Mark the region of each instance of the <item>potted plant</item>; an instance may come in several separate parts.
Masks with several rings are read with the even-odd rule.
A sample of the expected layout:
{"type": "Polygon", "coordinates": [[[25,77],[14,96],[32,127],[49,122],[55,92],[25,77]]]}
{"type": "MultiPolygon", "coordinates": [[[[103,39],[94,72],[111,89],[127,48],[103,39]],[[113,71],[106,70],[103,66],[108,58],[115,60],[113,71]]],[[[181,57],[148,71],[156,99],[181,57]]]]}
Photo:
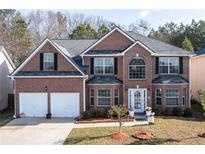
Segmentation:
{"type": "Polygon", "coordinates": [[[150,107],[146,107],[145,111],[146,115],[146,116],[150,116],[152,112],[152,108],[150,107]]]}
{"type": "Polygon", "coordinates": [[[47,119],[51,119],[51,113],[47,113],[46,116],[47,119]]]}
{"type": "Polygon", "coordinates": [[[134,117],[134,109],[133,108],[129,108],[129,115],[132,117],[134,117]]]}

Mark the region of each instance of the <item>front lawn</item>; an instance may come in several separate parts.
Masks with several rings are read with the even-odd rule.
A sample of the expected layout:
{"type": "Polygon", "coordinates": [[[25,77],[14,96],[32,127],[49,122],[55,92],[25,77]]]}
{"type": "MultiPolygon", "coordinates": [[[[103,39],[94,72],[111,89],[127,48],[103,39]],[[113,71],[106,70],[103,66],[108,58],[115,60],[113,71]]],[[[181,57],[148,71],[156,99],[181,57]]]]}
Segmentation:
{"type": "Polygon", "coordinates": [[[0,127],[2,123],[3,122],[6,120],[12,119],[13,114],[13,110],[9,109],[4,109],[6,110],[0,111],[0,127]]]}
{"type": "Polygon", "coordinates": [[[137,126],[127,127],[123,127],[122,131],[128,134],[129,136],[126,140],[120,141],[115,140],[110,137],[111,134],[115,133],[118,129],[118,127],[108,127],[88,128],[77,128],[73,129],[69,136],[67,138],[64,144],[205,144],[205,138],[203,138],[197,137],[197,134],[202,131],[204,131],[205,133],[205,121],[201,121],[186,119],[181,119],[173,117],[174,118],[159,117],[161,118],[156,118],[155,124],[153,125],[137,126]],[[154,139],[153,139],[149,141],[144,141],[132,138],[131,135],[136,131],[147,131],[152,133],[155,135],[154,139]]]}

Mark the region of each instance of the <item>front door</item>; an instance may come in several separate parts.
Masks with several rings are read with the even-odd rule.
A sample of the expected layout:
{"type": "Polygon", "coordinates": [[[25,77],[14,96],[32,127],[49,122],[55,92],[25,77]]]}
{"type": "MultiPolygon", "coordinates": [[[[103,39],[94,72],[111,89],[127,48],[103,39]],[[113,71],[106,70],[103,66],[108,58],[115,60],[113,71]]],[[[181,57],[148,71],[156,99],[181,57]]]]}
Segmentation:
{"type": "Polygon", "coordinates": [[[147,90],[145,89],[129,89],[129,103],[131,108],[136,112],[144,112],[146,106],[147,98],[147,90]]]}

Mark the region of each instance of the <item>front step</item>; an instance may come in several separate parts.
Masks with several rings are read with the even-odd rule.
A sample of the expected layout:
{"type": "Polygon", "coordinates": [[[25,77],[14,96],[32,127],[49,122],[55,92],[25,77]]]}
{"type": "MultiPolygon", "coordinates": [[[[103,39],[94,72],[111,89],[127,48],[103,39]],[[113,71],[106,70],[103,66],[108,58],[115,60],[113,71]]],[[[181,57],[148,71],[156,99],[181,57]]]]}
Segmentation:
{"type": "Polygon", "coordinates": [[[134,116],[135,120],[147,120],[145,113],[134,113],[134,116]]]}

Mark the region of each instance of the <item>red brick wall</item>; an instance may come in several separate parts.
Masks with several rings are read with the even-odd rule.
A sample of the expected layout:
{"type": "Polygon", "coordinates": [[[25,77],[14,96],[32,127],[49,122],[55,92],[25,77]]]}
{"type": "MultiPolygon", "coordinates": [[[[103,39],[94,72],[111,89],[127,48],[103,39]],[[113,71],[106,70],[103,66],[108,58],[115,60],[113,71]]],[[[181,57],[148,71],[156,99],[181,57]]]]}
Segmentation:
{"type": "Polygon", "coordinates": [[[40,53],[44,53],[48,52],[52,53],[57,52],[58,54],[58,71],[77,71],[77,70],[63,55],[57,51],[57,50],[53,45],[48,42],[40,49],[40,50],[37,54],[33,56],[31,60],[20,70],[25,71],[40,71],[40,53]]]}
{"type": "Polygon", "coordinates": [[[122,103],[123,99],[122,98],[122,85],[108,85],[110,86],[101,85],[95,86],[97,85],[87,85],[86,88],[86,110],[90,110],[92,108],[95,110],[103,110],[108,108],[110,107],[107,107],[97,106],[97,93],[98,89],[110,89],[111,91],[112,102],[111,105],[114,105],[114,93],[115,89],[119,88],[119,103],[122,103]],[[90,106],[90,89],[94,89],[94,106],[90,106]]]}
{"type": "Polygon", "coordinates": [[[133,42],[128,38],[122,34],[118,31],[116,30],[102,41],[92,48],[91,50],[123,50],[130,46],[133,42]]]}
{"type": "MultiPolygon", "coordinates": [[[[52,92],[73,92],[80,93],[80,111],[82,114],[83,110],[83,78],[42,78],[17,78],[15,81],[15,94],[16,108],[17,118],[19,115],[19,93],[22,92],[46,92],[45,90],[45,86],[49,87],[47,91],[49,95],[52,92]]],[[[48,106],[50,107],[50,102],[48,102],[48,106]]]]}
{"type": "MultiPolygon", "coordinates": [[[[116,75],[115,75],[118,79],[123,80],[123,68],[122,70],[123,62],[123,56],[116,56],[116,57],[118,60],[118,70],[116,75]]],[[[87,56],[83,57],[84,61],[84,65],[85,65],[89,66],[88,69],[88,73],[89,79],[93,77],[95,75],[91,75],[90,68],[90,60],[92,57],[90,56],[87,56]]],[[[93,58],[103,58],[103,56],[98,57],[100,56],[96,56],[93,58]]],[[[105,58],[107,58],[106,56],[105,58]]],[[[115,58],[114,56],[113,58],[115,58]]]]}
{"type": "Polygon", "coordinates": [[[165,85],[153,85],[152,89],[153,93],[152,97],[154,98],[153,101],[153,106],[156,106],[155,101],[155,89],[159,88],[163,91],[161,91],[162,97],[162,105],[158,107],[162,107],[160,108],[165,109],[167,107],[166,104],[166,100],[165,93],[166,89],[179,89],[179,94],[180,96],[179,101],[179,105],[178,107],[186,108],[189,107],[190,103],[189,105],[189,86],[187,85],[167,85],[169,86],[165,85]],[[184,107],[182,104],[183,96],[182,98],[183,92],[183,88],[186,88],[186,99],[184,107]]]}
{"type": "MultiPolygon", "coordinates": [[[[189,81],[189,57],[183,57],[183,74],[180,74],[180,75],[189,81]]],[[[152,57],[152,62],[153,66],[152,64],[153,79],[157,77],[159,74],[155,74],[155,62],[156,58],[154,57],[152,57]]]]}
{"type": "Polygon", "coordinates": [[[137,86],[140,88],[145,88],[149,91],[147,91],[148,95],[147,94],[148,101],[147,99],[148,106],[151,106],[152,102],[152,92],[151,88],[152,76],[153,69],[152,68],[152,58],[150,52],[146,50],[141,46],[138,44],[135,45],[135,46],[128,51],[126,53],[124,57],[123,70],[124,74],[123,87],[123,102],[124,102],[126,106],[128,102],[128,89],[131,88],[137,88],[137,86]],[[128,67],[131,60],[136,57],[136,55],[137,53],[139,58],[140,57],[144,60],[146,67],[145,65],[146,72],[145,70],[146,78],[147,79],[137,80],[130,80],[129,77],[129,72],[128,67]]]}

